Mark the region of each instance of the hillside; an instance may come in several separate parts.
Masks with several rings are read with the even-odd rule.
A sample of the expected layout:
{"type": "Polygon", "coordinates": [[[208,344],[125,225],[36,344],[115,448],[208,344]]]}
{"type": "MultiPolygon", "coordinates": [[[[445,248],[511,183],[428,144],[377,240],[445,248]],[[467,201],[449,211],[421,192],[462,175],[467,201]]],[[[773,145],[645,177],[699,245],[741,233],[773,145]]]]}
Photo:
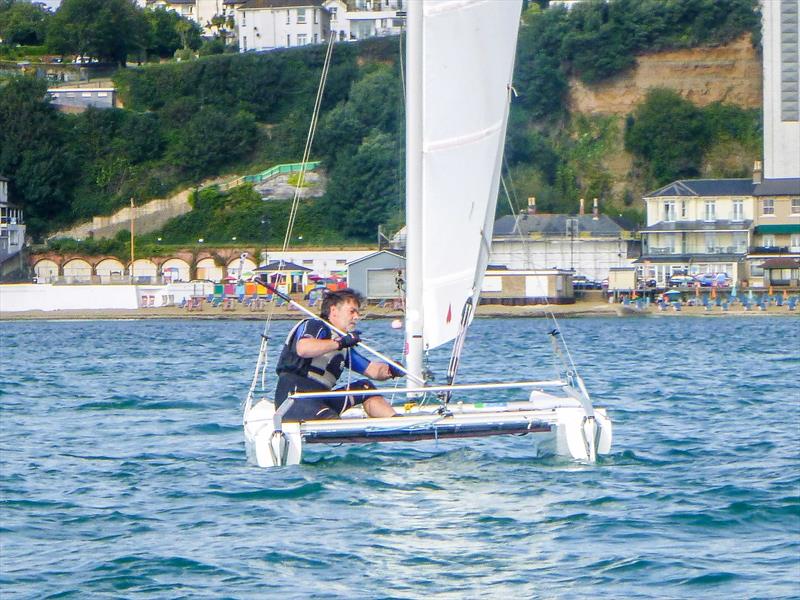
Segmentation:
{"type": "MultiPolygon", "coordinates": [[[[500,211],[518,210],[527,197],[535,196],[542,211],[575,212],[579,198],[600,198],[602,211],[640,220],[642,192],[678,177],[746,175],[760,152],[759,98],[760,78],[756,52],[759,25],[756,0],[690,0],[673,4],[657,0],[615,0],[605,3],[585,2],[571,10],[543,9],[532,3],[522,17],[514,81],[516,90],[506,144],[505,174],[512,194],[512,206],[501,198],[500,211]]],[[[109,216],[135,199],[137,206],[198,187],[201,181],[258,172],[277,164],[300,161],[326,48],[317,45],[258,54],[226,55],[119,70],[114,79],[126,109],[88,111],[79,115],[63,115],[46,102],[43,84],[27,77],[0,81],[0,172],[11,178],[11,197],[25,207],[30,232],[39,237],[93,217],[109,216]]],[[[400,70],[401,41],[394,37],[335,45],[311,158],[322,161],[328,179],[325,196],[304,200],[296,220],[306,240],[318,233],[338,242],[372,240],[379,225],[389,232],[403,224],[403,106],[400,70]]],[[[155,235],[179,244],[223,235],[256,242],[277,237],[287,210],[282,201],[263,203],[252,189],[194,195],[192,211],[169,222],[155,235]]]]}

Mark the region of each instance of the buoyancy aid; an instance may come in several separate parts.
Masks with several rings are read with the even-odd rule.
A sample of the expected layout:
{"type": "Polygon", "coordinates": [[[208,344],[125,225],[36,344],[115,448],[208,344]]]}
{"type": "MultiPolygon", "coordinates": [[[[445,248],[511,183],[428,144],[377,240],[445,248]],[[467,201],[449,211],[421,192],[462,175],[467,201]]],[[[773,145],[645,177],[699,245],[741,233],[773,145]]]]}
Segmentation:
{"type": "Polygon", "coordinates": [[[331,339],[332,335],[330,329],[318,320],[307,319],[300,322],[292,328],[286,339],[276,367],[276,372],[280,375],[284,373],[290,373],[311,379],[330,389],[334,387],[343,370],[347,359],[346,350],[337,350],[312,358],[305,358],[298,355],[296,348],[298,340],[298,333],[302,327],[306,327],[312,323],[317,327],[322,334],[318,339],[331,339]]]}

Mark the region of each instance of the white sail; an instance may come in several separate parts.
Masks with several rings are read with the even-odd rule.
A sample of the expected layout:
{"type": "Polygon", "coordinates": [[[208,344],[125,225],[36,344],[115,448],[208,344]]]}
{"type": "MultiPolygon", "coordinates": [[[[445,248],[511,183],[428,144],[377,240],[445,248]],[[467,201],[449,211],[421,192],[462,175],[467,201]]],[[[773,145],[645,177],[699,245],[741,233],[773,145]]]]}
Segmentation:
{"type": "MultiPolygon", "coordinates": [[[[422,2],[421,113],[421,207],[420,211],[421,307],[408,306],[421,314],[424,347],[433,348],[453,339],[457,335],[464,305],[471,297],[476,303],[489,254],[508,113],[510,89],[522,0],[429,0],[422,2]]],[[[409,286],[416,285],[414,269],[409,265],[409,286]]],[[[409,190],[408,203],[414,202],[413,190],[409,190]]]]}

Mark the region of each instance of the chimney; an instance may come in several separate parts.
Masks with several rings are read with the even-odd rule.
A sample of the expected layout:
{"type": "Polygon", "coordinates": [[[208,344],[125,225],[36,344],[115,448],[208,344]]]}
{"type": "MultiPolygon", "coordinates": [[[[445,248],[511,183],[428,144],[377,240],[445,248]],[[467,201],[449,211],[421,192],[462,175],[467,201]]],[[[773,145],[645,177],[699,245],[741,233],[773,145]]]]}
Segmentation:
{"type": "Polygon", "coordinates": [[[584,216],[585,212],[585,202],[583,198],[580,198],[579,214],[580,216],[584,216]]]}
{"type": "Polygon", "coordinates": [[[763,180],[762,163],[761,161],[755,161],[753,168],[753,184],[761,184],[763,180]]]}
{"type": "Polygon", "coordinates": [[[593,220],[599,220],[599,214],[598,199],[594,197],[593,202],[593,220]]]}
{"type": "Polygon", "coordinates": [[[536,198],[534,197],[529,197],[528,200],[528,214],[533,215],[537,214],[536,213],[536,198]]]}

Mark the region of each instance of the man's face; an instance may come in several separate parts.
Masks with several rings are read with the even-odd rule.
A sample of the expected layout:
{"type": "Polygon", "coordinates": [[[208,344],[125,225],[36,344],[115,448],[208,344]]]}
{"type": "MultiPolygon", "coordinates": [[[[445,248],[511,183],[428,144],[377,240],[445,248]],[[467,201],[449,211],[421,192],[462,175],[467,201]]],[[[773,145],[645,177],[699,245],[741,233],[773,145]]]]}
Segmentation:
{"type": "Polygon", "coordinates": [[[353,300],[348,300],[337,305],[331,307],[329,311],[330,322],[339,329],[345,332],[350,332],[354,330],[360,317],[358,305],[353,300]]]}

